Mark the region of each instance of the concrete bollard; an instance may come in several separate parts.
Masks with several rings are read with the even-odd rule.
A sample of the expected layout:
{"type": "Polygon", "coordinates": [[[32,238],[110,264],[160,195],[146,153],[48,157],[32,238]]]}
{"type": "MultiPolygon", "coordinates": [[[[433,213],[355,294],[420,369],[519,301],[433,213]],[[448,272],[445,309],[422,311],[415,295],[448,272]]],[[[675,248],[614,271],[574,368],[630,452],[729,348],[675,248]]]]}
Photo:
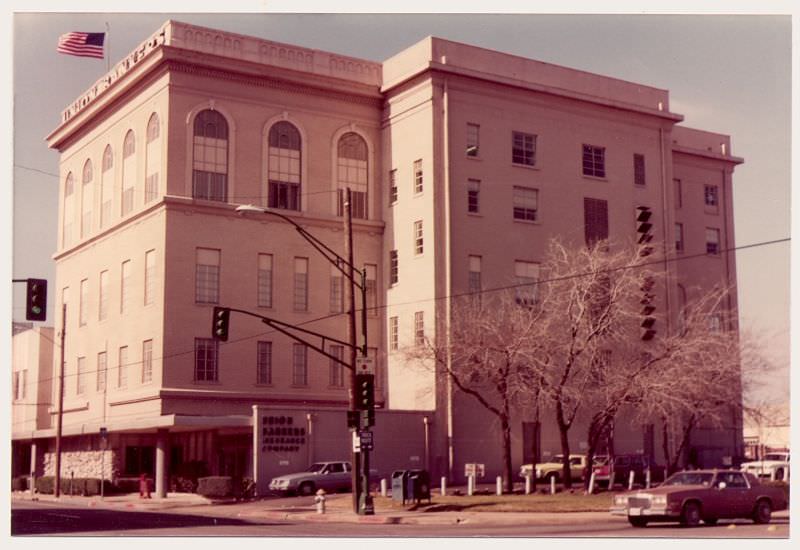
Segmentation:
{"type": "Polygon", "coordinates": [[[468,481],[467,486],[467,495],[471,497],[474,493],[475,487],[475,477],[471,475],[469,475],[467,481],[468,481]]]}
{"type": "Polygon", "coordinates": [[[441,496],[446,496],[447,484],[447,479],[446,477],[442,476],[440,482],[440,486],[441,496]]]}
{"type": "Polygon", "coordinates": [[[551,495],[557,494],[556,493],[556,480],[555,476],[551,476],[550,479],[550,491],[551,495]]]}
{"type": "Polygon", "coordinates": [[[526,475],[525,478],[525,494],[527,495],[531,494],[532,486],[532,476],[530,475],[526,475]]]}
{"type": "Polygon", "coordinates": [[[502,476],[497,476],[496,479],[496,494],[500,497],[503,493],[503,483],[502,476]]]}
{"type": "Polygon", "coordinates": [[[380,488],[381,496],[383,497],[387,497],[388,493],[388,483],[387,479],[383,478],[380,481],[380,488]]]}
{"type": "Polygon", "coordinates": [[[593,494],[594,490],[595,482],[595,472],[591,472],[588,488],[588,494],[593,494]]]}
{"type": "Polygon", "coordinates": [[[649,489],[651,485],[651,471],[648,467],[645,472],[645,489],[649,489]]]}
{"type": "Polygon", "coordinates": [[[632,469],[629,474],[628,486],[628,490],[632,490],[634,484],[635,474],[635,473],[632,469]]]}

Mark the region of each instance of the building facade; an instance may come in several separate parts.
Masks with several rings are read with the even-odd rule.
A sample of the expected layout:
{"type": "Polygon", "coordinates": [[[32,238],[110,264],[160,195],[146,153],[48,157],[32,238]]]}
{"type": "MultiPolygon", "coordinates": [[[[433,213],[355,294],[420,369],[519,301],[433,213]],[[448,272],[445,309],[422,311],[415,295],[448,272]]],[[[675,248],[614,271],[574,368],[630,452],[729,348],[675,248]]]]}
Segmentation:
{"type": "MultiPolygon", "coordinates": [[[[380,63],[169,21],[65,110],[47,142],[61,154],[60,218],[55,287],[57,311],[66,303],[64,446],[79,455],[110,448],[118,478],[152,472],[162,490],[180,463],[202,459],[215,474],[248,475],[252,469],[254,405],[293,426],[265,445],[275,474],[303,467],[311,457],[336,459],[349,452],[345,422],[324,438],[314,428],[315,419],[344,413],[348,402],[348,372],[326,357],[245,315],[231,314],[231,338],[224,344],[211,339],[211,311],[217,305],[255,312],[346,342],[345,283],[339,271],[285,221],[267,214],[240,216],[235,207],[248,203],[280,212],[340,254],[344,247],[343,190],[352,190],[354,262],[366,271],[368,349],[375,363],[380,415],[401,415],[404,421],[388,420],[398,437],[385,436],[386,458],[374,465],[383,474],[402,467],[424,467],[458,481],[462,462],[486,463],[488,472],[500,472],[500,453],[486,453],[497,429],[432,367],[405,360],[404,348],[438,338],[435,321],[448,314],[451,296],[535,279],[548,241],[554,236],[581,245],[589,232],[613,242],[633,242],[635,207],[645,205],[654,210],[654,237],[667,250],[692,259],[664,264],[670,282],[657,299],[667,328],[695,288],[736,284],[730,176],[741,159],[732,156],[729,137],[678,126],[683,117],[670,111],[667,91],[430,37],[380,63]],[[107,442],[98,437],[101,426],[109,431],[107,442]]],[[[56,408],[50,406],[34,432],[13,432],[17,446],[38,442],[43,473],[49,473],[56,408]]],[[[728,433],[708,435],[708,463],[741,450],[741,426],[732,425],[728,433]]],[[[518,418],[514,430],[514,461],[524,462],[532,445],[528,419],[518,418]]],[[[547,453],[558,450],[556,433],[542,422],[535,443],[547,453]]],[[[642,434],[631,432],[622,447],[641,450],[642,434]]],[[[347,358],[345,345],[321,341],[330,354],[347,358]]],[[[720,319],[735,331],[735,318],[720,319]]]]}

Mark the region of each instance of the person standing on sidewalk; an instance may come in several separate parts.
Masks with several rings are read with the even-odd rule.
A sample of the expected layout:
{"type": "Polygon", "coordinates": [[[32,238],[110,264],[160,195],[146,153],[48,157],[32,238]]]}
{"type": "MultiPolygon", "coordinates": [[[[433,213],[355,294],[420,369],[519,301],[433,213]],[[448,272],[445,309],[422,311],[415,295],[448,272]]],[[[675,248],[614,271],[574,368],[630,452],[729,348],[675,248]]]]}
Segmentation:
{"type": "Polygon", "coordinates": [[[151,498],[150,491],[149,481],[146,473],[141,473],[139,480],[139,497],[149,499],[151,498]]]}

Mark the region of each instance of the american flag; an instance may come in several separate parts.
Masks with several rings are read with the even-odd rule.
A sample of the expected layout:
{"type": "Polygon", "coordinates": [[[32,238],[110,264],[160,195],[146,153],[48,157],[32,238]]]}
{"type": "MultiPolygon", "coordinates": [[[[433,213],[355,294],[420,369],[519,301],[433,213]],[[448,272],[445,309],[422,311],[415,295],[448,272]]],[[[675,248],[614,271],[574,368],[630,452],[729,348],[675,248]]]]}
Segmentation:
{"type": "Polygon", "coordinates": [[[103,48],[105,33],[70,32],[59,37],[57,52],[65,54],[84,57],[90,57],[104,59],[104,50],[103,48]]]}

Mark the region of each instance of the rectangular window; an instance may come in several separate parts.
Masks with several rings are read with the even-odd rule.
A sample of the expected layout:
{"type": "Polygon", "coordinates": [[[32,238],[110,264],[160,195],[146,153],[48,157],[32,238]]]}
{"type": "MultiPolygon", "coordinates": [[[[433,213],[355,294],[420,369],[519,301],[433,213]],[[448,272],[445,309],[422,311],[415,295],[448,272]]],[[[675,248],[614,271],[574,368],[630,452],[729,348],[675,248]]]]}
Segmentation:
{"type": "Polygon", "coordinates": [[[86,389],[86,357],[78,357],[77,362],[76,389],[76,393],[79,395],[85,393],[86,389]]]}
{"type": "Polygon", "coordinates": [[[608,240],[609,231],[608,224],[608,205],[606,200],[589,198],[584,198],[585,241],[588,247],[593,247],[600,241],[608,240]]]}
{"type": "Polygon", "coordinates": [[[591,145],[583,144],[582,149],[583,153],[582,160],[583,175],[604,178],[606,174],[605,169],[605,148],[591,145]]]}
{"type": "Polygon", "coordinates": [[[389,204],[392,205],[396,203],[398,199],[397,172],[397,170],[391,170],[389,173],[389,204]]]}
{"type": "Polygon", "coordinates": [[[398,250],[391,250],[390,253],[390,285],[397,284],[399,280],[399,265],[398,250]]]}
{"type": "Polygon", "coordinates": [[[423,346],[425,343],[424,320],[424,312],[419,311],[414,313],[414,340],[416,346],[423,346]]]}
{"type": "Polygon", "coordinates": [[[423,222],[420,220],[414,222],[414,245],[415,255],[419,255],[423,254],[424,249],[423,230],[423,222]]]}
{"type": "Polygon", "coordinates": [[[144,305],[150,305],[154,303],[155,297],[156,280],[155,273],[156,269],[155,252],[153,249],[145,253],[144,293],[144,305]]]}
{"type": "Polygon", "coordinates": [[[466,155],[469,157],[479,157],[479,144],[480,126],[477,124],[467,123],[466,134],[466,155]]]}
{"type": "Polygon", "coordinates": [[[645,171],[645,156],[641,154],[633,154],[634,174],[634,184],[639,186],[643,186],[646,184],[645,171]]]}
{"type": "MultiPolygon", "coordinates": [[[[329,385],[332,387],[344,387],[344,368],[342,364],[330,358],[329,371],[329,385]]],[[[340,345],[331,345],[329,348],[329,353],[341,361],[344,356],[344,347],[340,345]]]]}
{"type": "Polygon", "coordinates": [[[538,190],[530,188],[513,186],[513,218],[517,220],[536,221],[538,213],[538,190]]]}
{"type": "Polygon", "coordinates": [[[293,346],[293,357],[292,384],[295,386],[308,386],[307,365],[307,348],[304,344],[295,344],[293,346]]]}
{"type": "Polygon", "coordinates": [[[108,271],[101,271],[99,278],[98,317],[99,321],[105,320],[108,315],[108,305],[109,301],[108,282],[109,276],[108,271]]]}
{"type": "Polygon", "coordinates": [[[259,341],[257,344],[257,384],[272,384],[272,342],[264,341],[259,341]]]}
{"type": "Polygon", "coordinates": [[[106,387],[107,379],[107,356],[106,352],[100,352],[97,356],[97,372],[96,385],[97,391],[105,391],[106,387]]]}
{"type": "Polygon", "coordinates": [[[124,388],[127,386],[128,356],[128,347],[126,346],[119,347],[118,358],[117,387],[120,388],[124,388]]]}
{"type": "Polygon", "coordinates": [[[480,213],[480,180],[468,179],[467,185],[468,213],[480,213]]]}
{"type": "Polygon", "coordinates": [[[152,340],[144,340],[142,348],[142,383],[148,383],[152,381],[153,369],[152,344],[152,340]]]}
{"type": "Polygon", "coordinates": [[[157,173],[146,176],[145,185],[145,189],[144,202],[148,203],[156,199],[158,195],[158,184],[159,174],[157,173]]]}
{"type": "Polygon", "coordinates": [[[675,248],[677,252],[683,252],[684,250],[683,223],[675,223],[675,248]]]}
{"type": "Polygon", "coordinates": [[[718,187],[715,185],[704,185],[704,198],[705,206],[712,210],[716,210],[718,206],[718,187]]]}
{"type": "Polygon", "coordinates": [[[393,316],[389,318],[389,349],[392,351],[397,351],[399,348],[399,320],[397,316],[393,316]]]}
{"type": "Polygon", "coordinates": [[[272,289],[273,273],[273,256],[269,254],[258,254],[258,279],[257,298],[259,307],[272,307],[273,303],[272,289]]]}
{"type": "Polygon", "coordinates": [[[682,206],[682,181],[679,179],[673,179],[675,207],[680,209],[682,206]]]}
{"type": "Polygon", "coordinates": [[[194,381],[205,381],[214,382],[218,381],[218,343],[216,340],[207,338],[195,338],[195,358],[194,381]]]}
{"type": "Polygon", "coordinates": [[[333,313],[340,313],[344,311],[344,279],[343,275],[336,266],[331,265],[330,288],[330,311],[333,313]]]}
{"type": "Polygon", "coordinates": [[[296,257],[294,260],[294,296],[293,305],[295,311],[308,311],[308,259],[296,257]]]}
{"type": "Polygon", "coordinates": [[[87,323],[88,294],[88,279],[83,279],[80,283],[79,306],[79,325],[84,327],[87,323]]]}
{"type": "Polygon", "coordinates": [[[423,175],[422,160],[420,159],[415,161],[413,165],[414,183],[414,193],[419,194],[423,192],[423,175]]]}
{"type": "Polygon", "coordinates": [[[13,374],[13,385],[12,390],[13,400],[20,400],[20,372],[16,370],[13,374]]]}
{"type": "Polygon", "coordinates": [[[482,268],[481,263],[482,258],[479,256],[469,256],[468,260],[469,262],[468,285],[470,294],[474,294],[479,296],[482,290],[481,271],[482,268]]]}
{"type": "Polygon", "coordinates": [[[536,162],[536,144],[537,136],[516,131],[512,133],[512,163],[527,166],[534,166],[536,162]]]}
{"type": "Polygon", "coordinates": [[[720,230],[715,228],[706,228],[706,253],[712,255],[716,255],[720,253],[720,230]]]}
{"type": "Polygon", "coordinates": [[[196,255],[195,303],[206,303],[215,304],[219,303],[220,271],[220,259],[221,251],[216,249],[196,248],[196,255]]]}
{"type": "Polygon", "coordinates": [[[536,303],[538,295],[538,289],[537,284],[539,277],[539,271],[540,267],[538,263],[523,261],[516,261],[514,266],[516,286],[516,300],[518,304],[525,306],[529,306],[536,303]]]}
{"type": "Polygon", "coordinates": [[[373,264],[365,264],[366,278],[366,300],[367,314],[371,316],[378,316],[377,289],[377,266],[373,264]]]}
{"type": "Polygon", "coordinates": [[[128,310],[130,287],[130,279],[131,263],[129,259],[121,264],[120,302],[120,313],[125,314],[128,310]]]}

